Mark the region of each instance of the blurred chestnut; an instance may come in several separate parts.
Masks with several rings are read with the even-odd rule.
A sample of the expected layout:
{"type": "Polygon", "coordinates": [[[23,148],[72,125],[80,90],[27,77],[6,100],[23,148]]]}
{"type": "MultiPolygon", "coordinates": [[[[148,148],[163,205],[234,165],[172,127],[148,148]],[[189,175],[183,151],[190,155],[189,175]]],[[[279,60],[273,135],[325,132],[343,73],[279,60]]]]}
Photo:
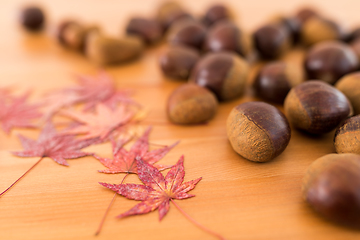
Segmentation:
{"type": "Polygon", "coordinates": [[[22,25],[28,30],[33,31],[37,31],[42,29],[45,22],[45,16],[43,11],[40,7],[36,6],[29,6],[22,9],[20,16],[20,20],[22,25]]]}
{"type": "Polygon", "coordinates": [[[316,79],[324,81],[328,83],[333,84],[340,78],[346,74],[357,70],[359,62],[353,50],[347,45],[343,43],[335,41],[328,41],[319,43],[312,47],[308,52],[305,58],[304,66],[308,77],[308,79],[316,79]]]}
{"type": "Polygon", "coordinates": [[[255,32],[253,36],[254,44],[261,57],[268,59],[274,59],[279,57],[289,50],[291,45],[292,41],[290,34],[285,27],[281,24],[269,24],[260,28],[255,32]]]}
{"type": "Polygon", "coordinates": [[[206,35],[206,28],[200,23],[196,21],[192,20],[180,20],[175,23],[169,30],[168,37],[168,42],[172,45],[182,45],[192,47],[199,49],[201,48],[206,35]]]}
{"type": "Polygon", "coordinates": [[[222,20],[230,19],[232,18],[231,15],[230,11],[225,5],[219,4],[218,4],[211,6],[206,12],[204,17],[203,18],[203,23],[208,26],[210,26],[222,20]]]}
{"type": "Polygon", "coordinates": [[[291,88],[303,82],[303,77],[302,69],[298,69],[293,65],[280,61],[272,62],[267,64],[262,67],[257,75],[253,84],[256,95],[268,101],[278,103],[283,103],[284,100],[291,88]]]}
{"type": "Polygon", "coordinates": [[[191,71],[197,62],[200,58],[200,53],[195,49],[184,46],[175,46],[177,47],[172,47],[168,49],[164,52],[160,58],[160,66],[164,74],[170,77],[178,79],[188,79],[191,71]]]}
{"type": "Polygon", "coordinates": [[[269,21],[276,24],[280,24],[284,26],[287,29],[291,36],[293,43],[294,44],[298,43],[300,39],[301,23],[297,18],[293,17],[275,16],[269,21]]]}
{"type": "Polygon", "coordinates": [[[86,43],[86,56],[90,58],[90,60],[97,64],[102,65],[107,65],[116,64],[132,60],[139,57],[142,53],[144,49],[143,41],[139,38],[135,36],[128,36],[121,38],[117,38],[105,36],[98,34],[93,33],[88,39],[86,43]]]}
{"type": "Polygon", "coordinates": [[[358,59],[358,60],[360,64],[360,38],[353,40],[350,44],[350,46],[354,52],[358,59]]]}
{"type": "Polygon", "coordinates": [[[337,129],[335,133],[334,141],[334,145],[337,153],[349,153],[360,154],[360,115],[358,115],[347,119],[343,122],[341,124],[337,129]]]}
{"type": "Polygon", "coordinates": [[[238,28],[235,24],[227,20],[222,20],[214,25],[209,31],[205,39],[204,46],[204,50],[207,51],[217,52],[220,51],[232,51],[236,52],[245,58],[249,54],[252,48],[252,44],[250,36],[245,33],[238,28]]]}
{"type": "Polygon", "coordinates": [[[315,17],[319,16],[319,13],[313,8],[309,7],[305,7],[301,9],[295,14],[295,18],[297,18],[301,24],[305,23],[308,20],[313,17],[315,17]]]}
{"type": "Polygon", "coordinates": [[[303,179],[302,191],[304,198],[315,211],[324,217],[337,223],[360,229],[360,196],[359,192],[360,186],[360,155],[352,154],[329,154],[322,157],[313,162],[307,170],[303,179]]]}
{"type": "Polygon", "coordinates": [[[353,29],[347,36],[345,40],[346,40],[346,42],[350,43],[356,40],[356,39],[360,38],[360,27],[356,27],[358,28],[353,29]]]}
{"type": "Polygon", "coordinates": [[[312,17],[304,23],[301,29],[301,34],[300,32],[302,42],[306,45],[310,46],[324,41],[335,40],[340,40],[344,39],[345,35],[345,34],[342,28],[336,23],[334,21],[323,18],[317,17],[312,17]]]}
{"type": "Polygon", "coordinates": [[[202,123],[211,119],[215,114],[217,110],[218,104],[217,100],[215,96],[212,92],[207,89],[192,83],[188,83],[181,86],[174,90],[170,96],[168,100],[167,107],[167,114],[170,121],[177,124],[197,124],[202,123]]]}
{"type": "Polygon", "coordinates": [[[351,106],[345,95],[332,86],[321,81],[307,81],[291,89],[285,100],[284,105],[285,114],[292,125],[297,128],[312,134],[323,134],[331,131],[337,127],[340,123],[342,121],[348,117],[351,112],[351,106]]]}
{"type": "Polygon", "coordinates": [[[135,35],[143,39],[146,44],[153,44],[157,42],[161,39],[163,32],[161,25],[155,20],[143,18],[135,17],[137,18],[131,18],[127,25],[126,29],[126,33],[129,35],[135,35]]]}
{"type": "Polygon", "coordinates": [[[249,67],[246,61],[234,53],[226,52],[219,52],[215,53],[209,53],[198,61],[191,74],[189,81],[209,89],[214,92],[218,99],[221,101],[231,100],[240,96],[244,93],[247,77],[248,77],[249,67]]]}
{"type": "Polygon", "coordinates": [[[336,84],[335,87],[339,90],[348,98],[351,103],[352,107],[353,107],[354,115],[356,115],[360,114],[360,72],[355,72],[346,75],[339,80],[336,84]]]}
{"type": "Polygon", "coordinates": [[[159,6],[159,7],[157,11],[156,18],[157,20],[161,25],[164,31],[168,30],[171,26],[172,24],[178,20],[185,19],[193,19],[193,17],[185,10],[183,8],[178,2],[174,1],[168,1],[163,3],[159,6]]]}
{"type": "Polygon", "coordinates": [[[227,135],[233,149],[243,157],[251,161],[258,162],[266,162],[272,160],[283,152],[290,141],[291,131],[289,124],[285,116],[275,107],[269,104],[262,102],[246,102],[233,108],[227,119],[227,135]]]}

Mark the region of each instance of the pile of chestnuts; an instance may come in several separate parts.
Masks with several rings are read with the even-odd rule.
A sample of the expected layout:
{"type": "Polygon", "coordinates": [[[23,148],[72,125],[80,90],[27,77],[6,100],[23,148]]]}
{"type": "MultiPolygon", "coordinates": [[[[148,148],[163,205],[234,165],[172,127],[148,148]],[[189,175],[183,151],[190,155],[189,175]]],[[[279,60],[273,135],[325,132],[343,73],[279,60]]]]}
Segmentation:
{"type": "MultiPolygon", "coordinates": [[[[351,227],[360,228],[360,62],[360,27],[348,32],[341,25],[311,8],[303,8],[291,16],[279,15],[271,18],[250,35],[235,23],[234,14],[226,5],[218,4],[209,7],[200,18],[195,16],[174,0],[160,4],[153,18],[134,17],[127,22],[124,37],[107,36],[98,26],[86,25],[74,20],[67,20],[60,23],[57,29],[57,38],[60,44],[67,48],[80,52],[97,64],[104,65],[116,64],[136,59],[142,54],[146,46],[157,44],[164,39],[169,45],[159,58],[160,70],[169,78],[188,82],[175,89],[169,97],[166,109],[169,120],[175,124],[200,124],[208,121],[215,116],[219,103],[239,99],[250,88],[254,95],[263,101],[246,102],[234,107],[228,117],[226,124],[228,138],[233,150],[244,158],[254,162],[268,162],[280,155],[285,150],[291,139],[291,127],[310,135],[328,134],[334,132],[334,148],[338,154],[331,154],[321,157],[312,164],[305,175],[303,185],[303,194],[305,199],[316,212],[329,219],[351,227]],[[303,49],[305,54],[301,65],[281,59],[295,46],[303,49]],[[251,66],[258,62],[259,69],[250,80],[251,66]],[[283,105],[284,113],[276,107],[283,105]]],[[[30,31],[41,31],[45,23],[45,15],[39,7],[29,7],[24,9],[21,15],[21,24],[30,31]]]]}

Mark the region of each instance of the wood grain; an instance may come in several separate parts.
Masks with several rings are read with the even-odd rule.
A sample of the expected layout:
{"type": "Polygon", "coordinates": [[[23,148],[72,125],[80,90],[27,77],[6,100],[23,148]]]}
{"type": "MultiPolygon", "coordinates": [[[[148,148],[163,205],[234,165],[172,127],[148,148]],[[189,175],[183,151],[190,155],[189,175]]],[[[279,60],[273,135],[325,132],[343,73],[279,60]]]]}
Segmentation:
{"type": "MultiPolygon", "coordinates": [[[[118,87],[136,89],[135,98],[152,111],[142,125],[154,125],[149,141],[160,144],[169,144],[177,140],[182,142],[159,163],[174,164],[181,155],[185,155],[186,181],[200,176],[204,178],[192,192],[197,197],[177,202],[190,216],[228,239],[359,239],[359,232],[332,224],[314,214],[301,198],[301,181],[307,167],[317,158],[334,151],[332,140],[334,132],[315,138],[293,130],[291,141],[285,152],[272,161],[262,164],[247,161],[233,151],[227,139],[225,126],[226,118],[233,107],[240,103],[254,99],[250,90],[244,98],[222,104],[215,118],[209,124],[186,127],[169,124],[165,112],[166,101],[171,91],[183,83],[165,78],[160,72],[157,59],[166,46],[162,44],[148,49],[140,61],[104,69],[116,79],[118,87]]],[[[12,240],[37,239],[78,239],[215,239],[191,224],[172,206],[167,216],[159,223],[157,213],[131,217],[119,220],[114,217],[135,205],[135,202],[118,196],[106,221],[102,233],[97,237],[93,236],[103,215],[114,193],[96,184],[100,181],[119,184],[124,174],[111,175],[96,172],[104,167],[91,156],[69,161],[70,167],[63,167],[46,158],[0,200],[0,239],[12,240]]],[[[46,91],[74,84],[72,73],[93,74],[99,69],[83,57],[60,47],[52,36],[55,23],[67,17],[75,17],[89,23],[98,23],[110,34],[120,34],[129,17],[136,14],[150,16],[160,0],[105,1],[91,0],[83,1],[39,0],[47,10],[50,21],[44,34],[28,34],[19,27],[16,16],[18,11],[27,1],[21,0],[2,0],[0,11],[0,29],[2,33],[0,40],[0,87],[12,85],[20,92],[32,88],[37,98],[46,91]]],[[[238,22],[248,30],[252,30],[275,13],[291,13],[304,4],[302,0],[287,1],[283,0],[265,1],[261,0],[240,1],[228,1],[235,13],[239,15],[238,22]]],[[[1,174],[0,189],[4,189],[36,162],[36,158],[20,158],[11,155],[10,150],[21,149],[15,134],[21,133],[34,138],[39,134],[34,130],[14,130],[9,137],[0,131],[0,164],[1,174]]],[[[312,2],[325,13],[349,26],[360,23],[358,0],[330,1],[317,0],[312,2]]],[[[183,4],[196,13],[200,13],[210,2],[203,0],[196,1],[186,0],[183,4]]],[[[104,144],[86,149],[107,157],[111,156],[111,144],[104,144]]],[[[299,49],[285,56],[286,60],[300,63],[303,53],[299,49]]],[[[139,183],[138,177],[131,175],[124,182],[139,183]]]]}

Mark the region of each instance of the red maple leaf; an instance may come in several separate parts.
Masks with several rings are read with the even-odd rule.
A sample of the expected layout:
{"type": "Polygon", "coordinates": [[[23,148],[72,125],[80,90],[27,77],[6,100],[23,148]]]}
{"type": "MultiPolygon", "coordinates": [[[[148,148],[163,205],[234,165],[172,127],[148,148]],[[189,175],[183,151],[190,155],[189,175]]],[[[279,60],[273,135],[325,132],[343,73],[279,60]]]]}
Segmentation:
{"type": "Polygon", "coordinates": [[[170,201],[191,221],[197,226],[221,239],[225,239],[222,236],[208,229],[197,222],[188,215],[175,203],[174,199],[180,200],[193,197],[196,195],[188,194],[188,192],[195,188],[196,184],[202,179],[201,177],[191,181],[183,183],[185,174],[183,163],[184,157],[182,156],[176,164],[171,169],[164,178],[158,169],[139,158],[137,160],[138,175],[140,179],[145,185],[131,184],[117,184],[99,183],[103,186],[106,187],[131,200],[142,201],[126,212],[117,217],[121,218],[133,215],[138,215],[148,213],[159,209],[159,220],[162,220],[169,210],[170,205],[170,201]]]}
{"type": "Polygon", "coordinates": [[[13,97],[8,95],[8,92],[4,92],[4,93],[0,99],[0,121],[3,129],[8,135],[13,127],[29,128],[33,128],[37,126],[32,123],[32,122],[37,119],[43,115],[38,110],[40,106],[39,104],[28,104],[27,100],[31,92],[28,92],[23,95],[19,97],[13,97]]]}
{"type": "Polygon", "coordinates": [[[104,158],[94,155],[103,165],[109,169],[98,171],[105,173],[133,173],[137,174],[137,165],[135,160],[138,156],[143,160],[161,170],[167,169],[172,166],[162,165],[153,165],[165,156],[172,148],[178,144],[178,141],[170,146],[166,146],[162,148],[149,151],[149,135],[151,130],[150,126],[141,137],[137,140],[129,151],[128,151],[122,147],[122,142],[119,147],[113,141],[113,159],[104,158]]]}
{"type": "Polygon", "coordinates": [[[96,113],[91,113],[77,112],[73,110],[65,110],[61,112],[62,115],[70,118],[82,124],[66,130],[61,134],[83,134],[82,139],[88,139],[97,138],[101,141],[105,140],[111,133],[113,131],[123,126],[128,123],[132,119],[134,115],[134,111],[130,109],[127,105],[121,105],[113,111],[104,105],[100,104],[96,108],[96,113]]]}
{"type": "MultiPolygon", "coordinates": [[[[104,158],[94,155],[103,165],[110,169],[98,171],[105,173],[126,173],[121,183],[123,183],[128,174],[133,173],[138,174],[137,167],[136,158],[141,158],[145,161],[152,165],[154,164],[164,157],[172,148],[178,144],[178,141],[170,146],[165,146],[162,148],[149,151],[149,135],[151,130],[150,126],[139,139],[135,142],[130,151],[125,150],[123,146],[130,138],[125,138],[120,140],[116,142],[112,140],[113,146],[113,159],[104,158]]],[[[97,236],[100,232],[110,208],[116,197],[116,192],[113,198],[108,207],[101,221],[98,229],[96,233],[97,236]]],[[[160,165],[156,165],[154,166],[160,170],[164,170],[172,166],[160,165]]]]}
{"type": "Polygon", "coordinates": [[[47,111],[49,117],[64,107],[68,107],[80,103],[85,103],[84,111],[93,110],[97,104],[102,104],[113,110],[116,108],[119,103],[124,103],[133,104],[138,106],[140,105],[130,98],[131,94],[131,90],[117,90],[115,86],[114,81],[111,77],[104,72],[99,72],[98,76],[93,76],[81,75],[77,76],[77,81],[79,85],[51,92],[47,94],[44,100],[47,106],[47,111]]]}
{"type": "Polygon", "coordinates": [[[49,122],[47,122],[39,136],[37,140],[30,139],[23,136],[19,134],[19,138],[24,149],[23,151],[18,151],[12,152],[14,155],[22,157],[40,157],[40,159],[29,169],[4,191],[0,193],[0,197],[5,193],[12,187],[28,173],[38,164],[40,163],[43,158],[48,157],[52,159],[59,164],[63,165],[68,166],[66,159],[73,159],[91,155],[93,154],[80,151],[80,149],[84,148],[94,143],[95,139],[88,140],[84,141],[77,140],[74,136],[68,135],[59,135],[56,131],[53,125],[49,122]]]}
{"type": "Polygon", "coordinates": [[[84,148],[90,145],[96,141],[93,139],[85,141],[78,140],[72,135],[59,135],[56,131],[54,127],[51,123],[47,123],[40,134],[37,141],[25,137],[19,134],[19,138],[24,149],[23,151],[18,151],[12,152],[14,155],[22,157],[48,157],[52,159],[59,164],[63,165],[68,166],[66,159],[73,159],[91,155],[93,154],[80,151],[80,149],[84,148]]]}

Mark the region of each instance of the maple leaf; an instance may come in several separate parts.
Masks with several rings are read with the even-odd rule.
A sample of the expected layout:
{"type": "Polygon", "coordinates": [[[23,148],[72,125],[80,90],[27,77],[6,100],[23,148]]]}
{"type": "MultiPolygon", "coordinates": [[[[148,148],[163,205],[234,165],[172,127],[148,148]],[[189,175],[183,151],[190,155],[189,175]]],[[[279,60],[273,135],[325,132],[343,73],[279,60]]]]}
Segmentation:
{"type": "Polygon", "coordinates": [[[37,109],[41,106],[38,104],[27,104],[27,100],[31,92],[28,92],[23,95],[19,97],[12,97],[7,94],[9,93],[5,91],[2,95],[0,102],[0,121],[3,129],[8,135],[14,126],[15,127],[28,128],[32,128],[37,127],[31,122],[34,120],[42,116],[42,114],[37,109]]]}
{"type": "Polygon", "coordinates": [[[175,199],[181,200],[193,197],[196,195],[188,194],[188,192],[195,188],[196,184],[203,178],[200,178],[183,183],[185,174],[183,162],[184,162],[184,157],[182,156],[177,163],[170,170],[165,177],[160,172],[158,169],[144,161],[140,158],[136,159],[137,163],[138,173],[139,178],[145,185],[131,184],[110,184],[101,182],[98,183],[131,200],[142,201],[126,212],[118,216],[118,218],[122,218],[133,215],[138,215],[148,213],[159,209],[159,220],[162,220],[169,210],[171,201],[178,210],[190,221],[203,230],[223,240],[225,239],[224,237],[202,225],[186,214],[174,200],[175,199]]]}
{"type": "Polygon", "coordinates": [[[178,141],[170,146],[166,146],[162,148],[149,151],[149,135],[151,131],[151,126],[145,132],[134,144],[129,151],[123,148],[123,142],[117,143],[113,142],[113,159],[104,158],[94,155],[103,165],[109,169],[105,170],[101,170],[98,172],[107,173],[133,173],[137,174],[137,169],[136,158],[140,157],[144,161],[154,166],[160,170],[168,169],[171,166],[163,165],[153,165],[165,156],[172,148],[178,144],[178,141]]]}
{"type": "Polygon", "coordinates": [[[44,100],[47,105],[47,112],[49,117],[64,107],[68,107],[80,103],[85,103],[84,111],[93,110],[97,104],[102,104],[113,110],[116,108],[119,103],[126,103],[141,106],[129,97],[131,96],[131,90],[117,90],[115,86],[114,81],[111,77],[104,72],[99,72],[98,76],[93,76],[81,75],[77,76],[77,81],[79,85],[54,91],[47,94],[44,100]]]}
{"type": "Polygon", "coordinates": [[[61,112],[61,115],[68,117],[82,124],[69,129],[62,132],[63,135],[70,134],[85,134],[80,139],[86,139],[99,138],[99,140],[105,140],[109,135],[113,131],[121,127],[130,121],[134,115],[134,111],[133,111],[125,105],[120,105],[117,109],[113,111],[104,105],[100,104],[96,106],[96,113],[91,113],[77,112],[73,110],[65,110],[61,112]]]}
{"type": "Polygon", "coordinates": [[[68,166],[66,159],[73,159],[82,157],[92,155],[92,153],[81,152],[80,149],[84,148],[94,143],[95,141],[94,139],[85,141],[76,140],[74,136],[68,135],[64,136],[57,133],[53,125],[49,122],[47,122],[39,136],[37,140],[38,141],[19,135],[19,138],[24,149],[23,151],[16,151],[12,152],[14,155],[22,157],[40,157],[40,159],[22,175],[6,189],[0,194],[0,198],[4,194],[10,189],[29,172],[46,157],[50,158],[59,164],[63,165],[68,166]]]}
{"type": "Polygon", "coordinates": [[[129,199],[140,201],[142,201],[130,210],[118,216],[120,218],[132,215],[143,214],[153,211],[159,208],[159,218],[160,220],[165,216],[169,209],[169,204],[172,199],[184,199],[196,196],[194,195],[188,194],[202,178],[183,183],[185,173],[183,164],[184,159],[183,155],[167,174],[165,178],[164,177],[157,168],[144,161],[139,158],[137,160],[138,175],[140,179],[145,185],[131,184],[115,184],[99,183],[102,185],[129,199]]]}
{"type": "Polygon", "coordinates": [[[90,145],[96,141],[94,139],[85,141],[78,140],[72,135],[59,135],[56,131],[54,127],[51,123],[47,123],[40,134],[37,141],[25,137],[21,135],[18,136],[24,149],[23,151],[18,151],[12,152],[14,155],[22,157],[42,157],[40,158],[48,157],[52,159],[59,164],[63,165],[68,166],[66,159],[73,159],[91,155],[93,154],[80,151],[80,149],[84,148],[90,145]]]}

